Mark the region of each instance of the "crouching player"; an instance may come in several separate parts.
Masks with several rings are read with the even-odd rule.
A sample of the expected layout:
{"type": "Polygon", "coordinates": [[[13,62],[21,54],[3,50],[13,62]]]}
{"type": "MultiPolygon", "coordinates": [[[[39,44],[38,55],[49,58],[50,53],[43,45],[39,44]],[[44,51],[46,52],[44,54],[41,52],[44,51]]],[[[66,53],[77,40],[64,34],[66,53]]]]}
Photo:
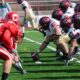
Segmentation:
{"type": "Polygon", "coordinates": [[[50,41],[53,41],[60,49],[63,53],[65,55],[63,55],[66,61],[70,58],[68,58],[69,52],[68,54],[69,50],[67,44],[62,40],[60,40],[61,34],[62,36],[60,29],[60,25],[58,24],[56,19],[51,19],[48,17],[45,16],[41,18],[40,17],[39,24],[41,27],[39,28],[43,30],[41,31],[45,31],[44,32],[46,36],[46,37],[39,49],[34,53],[32,55],[33,60],[36,61],[38,60],[39,55],[38,54],[48,45],[50,41]]]}
{"type": "MultiPolygon", "coordinates": [[[[23,68],[21,62],[20,63],[20,58],[17,51],[17,44],[20,44],[22,41],[24,35],[23,35],[20,24],[20,18],[17,13],[13,12],[9,12],[6,16],[5,19],[5,23],[7,21],[11,21],[15,22],[18,26],[17,25],[18,31],[16,35],[19,35],[14,37],[16,38],[13,37],[13,43],[14,53],[15,51],[16,55],[14,55],[14,65],[13,66],[19,71],[23,74],[27,73],[26,72],[23,68]],[[16,60],[15,61],[15,59],[16,59],[16,60]]],[[[15,30],[13,28],[13,27],[13,25],[11,29],[15,30]]],[[[15,33],[14,30],[13,32],[15,33]]]]}
{"type": "Polygon", "coordinates": [[[17,61],[17,59],[14,58],[16,57],[13,55],[17,55],[17,53],[16,48],[15,50],[13,45],[14,39],[17,43],[19,35],[18,32],[19,34],[19,28],[20,30],[19,25],[19,19],[20,21],[18,14],[14,12],[11,12],[7,14],[5,18],[6,20],[5,24],[4,22],[3,24],[0,28],[0,58],[4,60],[5,61],[3,66],[3,70],[2,79],[0,80],[7,80],[8,78],[9,72],[10,74],[11,67],[13,63],[13,61],[15,61],[16,60],[17,61]]]}
{"type": "Polygon", "coordinates": [[[66,17],[62,19],[60,23],[62,28],[66,34],[61,37],[60,39],[63,39],[67,44],[70,40],[71,43],[68,45],[70,45],[69,52],[71,57],[77,52],[78,48],[78,43],[77,42],[80,38],[80,33],[79,26],[80,26],[79,22],[80,20],[79,19],[80,13],[77,13],[72,16],[72,21],[70,17],[66,17]]]}

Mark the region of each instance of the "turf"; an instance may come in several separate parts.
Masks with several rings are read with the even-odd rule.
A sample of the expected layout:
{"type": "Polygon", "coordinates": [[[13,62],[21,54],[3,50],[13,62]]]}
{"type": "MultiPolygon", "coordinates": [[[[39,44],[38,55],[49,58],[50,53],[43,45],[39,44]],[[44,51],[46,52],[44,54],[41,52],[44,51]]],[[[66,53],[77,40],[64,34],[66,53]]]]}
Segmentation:
{"type": "MultiPolygon", "coordinates": [[[[18,51],[22,60],[23,60],[23,63],[22,64],[24,68],[25,69],[27,70],[27,74],[21,75],[23,74],[21,74],[12,67],[12,68],[11,72],[9,76],[9,80],[80,80],[80,64],[75,62],[72,62],[68,65],[70,66],[64,66],[64,63],[59,61],[56,61],[56,58],[55,51],[51,50],[52,49],[46,48],[40,55],[40,59],[42,62],[42,64],[35,64],[32,59],[31,56],[31,52],[35,52],[39,47],[41,45],[34,43],[36,42],[31,42],[25,39],[24,39],[21,45],[18,46],[18,51]]],[[[25,33],[25,37],[36,41],[42,43],[42,41],[43,41],[45,37],[43,37],[43,35],[37,31],[31,30],[27,30],[25,33]]],[[[56,48],[56,46],[52,43],[50,43],[49,46],[53,46],[51,47],[56,48]]],[[[0,71],[2,72],[2,64],[0,67],[0,71]]],[[[3,61],[0,62],[3,63],[3,61]]],[[[1,77],[1,72],[0,75],[1,77]]]]}

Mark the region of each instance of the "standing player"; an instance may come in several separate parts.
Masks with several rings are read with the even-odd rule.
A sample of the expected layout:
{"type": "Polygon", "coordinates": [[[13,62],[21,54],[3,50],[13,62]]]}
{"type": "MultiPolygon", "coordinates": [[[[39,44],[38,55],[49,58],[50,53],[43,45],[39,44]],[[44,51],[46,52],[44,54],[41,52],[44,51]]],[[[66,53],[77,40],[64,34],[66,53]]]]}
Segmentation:
{"type": "MultiPolygon", "coordinates": [[[[21,7],[24,12],[24,25],[27,21],[27,25],[29,21],[31,26],[31,27],[37,29],[37,27],[35,23],[35,18],[36,18],[34,13],[30,5],[27,1],[23,0],[17,0],[18,4],[20,4],[21,7]]],[[[28,24],[27,26],[29,26],[28,24]]]]}
{"type": "MultiPolygon", "coordinates": [[[[77,22],[77,18],[76,17],[74,18],[75,15],[72,18],[72,22],[70,17],[66,17],[62,19],[60,23],[62,28],[66,34],[64,36],[61,37],[67,43],[70,41],[71,43],[69,45],[70,45],[70,49],[69,49],[69,52],[71,55],[70,56],[73,56],[73,54],[75,54],[77,51],[78,50],[78,44],[77,44],[77,40],[80,39],[80,37],[79,37],[80,35],[79,33],[80,33],[80,31],[79,28],[76,27],[75,25],[73,25],[75,21],[73,20],[76,19],[77,22]],[[72,23],[73,22],[73,23],[72,23]]],[[[79,14],[76,14],[76,15],[79,15],[79,14]]],[[[76,24],[77,24],[77,23],[76,24]]]]}

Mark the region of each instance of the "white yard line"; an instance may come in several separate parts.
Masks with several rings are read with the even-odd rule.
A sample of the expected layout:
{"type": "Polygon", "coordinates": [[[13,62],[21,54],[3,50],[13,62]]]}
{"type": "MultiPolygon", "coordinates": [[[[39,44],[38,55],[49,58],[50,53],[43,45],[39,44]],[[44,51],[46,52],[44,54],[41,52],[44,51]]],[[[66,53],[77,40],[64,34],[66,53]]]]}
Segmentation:
{"type": "MultiPolygon", "coordinates": [[[[24,39],[30,42],[33,42],[40,45],[43,44],[39,42],[28,38],[24,37],[24,39]]],[[[48,46],[46,47],[52,50],[55,51],[56,49],[50,46],[48,46]]]]}

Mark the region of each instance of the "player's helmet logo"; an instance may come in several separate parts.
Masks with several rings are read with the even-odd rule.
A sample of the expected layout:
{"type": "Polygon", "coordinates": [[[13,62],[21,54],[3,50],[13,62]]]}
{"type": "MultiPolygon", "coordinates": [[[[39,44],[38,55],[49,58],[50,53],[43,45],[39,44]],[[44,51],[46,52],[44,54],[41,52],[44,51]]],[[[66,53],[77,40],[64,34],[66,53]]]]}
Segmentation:
{"type": "Polygon", "coordinates": [[[16,12],[9,12],[6,16],[5,18],[8,22],[9,20],[15,22],[16,24],[20,24],[20,18],[16,12]]]}

